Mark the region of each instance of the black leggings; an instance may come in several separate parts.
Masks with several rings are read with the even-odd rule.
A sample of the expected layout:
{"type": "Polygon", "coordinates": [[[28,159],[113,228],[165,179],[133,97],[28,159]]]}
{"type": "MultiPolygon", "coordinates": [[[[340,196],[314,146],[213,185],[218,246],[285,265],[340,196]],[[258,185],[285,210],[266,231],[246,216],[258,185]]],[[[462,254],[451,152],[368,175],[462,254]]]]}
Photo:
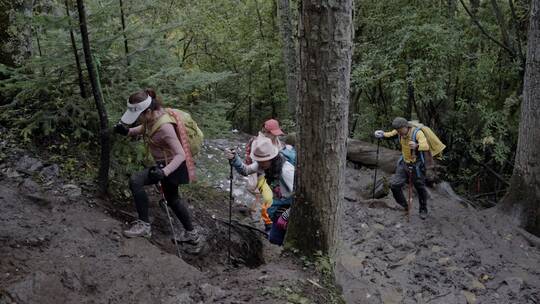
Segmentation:
{"type": "MultiPolygon", "coordinates": [[[[189,179],[186,165],[184,161],[180,167],[162,180],[163,191],[168,205],[173,211],[184,227],[188,231],[193,230],[193,227],[189,211],[183,203],[181,203],[178,188],[179,184],[185,184],[189,183],[189,179]]],[[[152,182],[148,176],[149,168],[144,169],[144,170],[134,173],[129,180],[129,186],[133,196],[139,219],[148,223],[149,221],[148,211],[149,207],[149,200],[143,186],[152,184],[152,182]]]]}

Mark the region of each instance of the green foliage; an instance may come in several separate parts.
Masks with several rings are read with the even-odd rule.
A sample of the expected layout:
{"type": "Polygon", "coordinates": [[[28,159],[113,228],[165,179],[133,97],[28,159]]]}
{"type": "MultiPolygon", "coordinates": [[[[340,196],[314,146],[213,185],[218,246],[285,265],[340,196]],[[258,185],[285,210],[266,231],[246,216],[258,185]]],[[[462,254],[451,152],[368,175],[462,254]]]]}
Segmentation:
{"type": "MultiPolygon", "coordinates": [[[[368,139],[375,128],[387,128],[394,116],[410,116],[431,126],[449,147],[445,155],[449,178],[467,182],[474,177],[466,174],[478,172],[478,163],[492,160],[503,174],[511,172],[508,162],[516,144],[523,70],[521,58],[509,54],[484,36],[458,2],[392,1],[368,1],[357,2],[355,44],[351,81],[353,101],[351,116],[358,117],[354,137],[368,139]]],[[[285,76],[274,1],[214,1],[131,0],[124,3],[125,31],[121,28],[119,0],[86,0],[91,43],[111,126],[115,124],[125,109],[125,101],[130,94],[145,87],[155,87],[167,106],[183,109],[192,114],[207,137],[226,137],[232,127],[254,133],[266,118],[276,117],[281,120],[286,131],[291,132],[296,126],[286,107],[285,76]],[[125,40],[129,48],[126,55],[125,40]]],[[[9,47],[25,41],[31,28],[34,55],[22,60],[17,68],[0,67],[0,100],[9,100],[0,113],[0,123],[7,125],[25,141],[52,147],[57,152],[87,142],[89,150],[95,149],[98,135],[98,120],[93,100],[81,97],[69,29],[73,29],[87,93],[91,94],[82,52],[76,10],[71,6],[69,18],[65,13],[64,1],[52,0],[36,3],[33,18],[14,12],[8,32],[14,36],[9,47]]],[[[140,144],[119,139],[113,145],[113,176],[122,175],[125,168],[134,169],[144,161],[140,144]]],[[[514,1],[516,19],[512,17],[508,3],[499,3],[508,28],[512,47],[518,55],[527,27],[527,4],[514,1]]],[[[491,6],[486,3],[476,9],[477,18],[487,32],[501,42],[501,30],[491,6]]]]}
{"type": "MultiPolygon", "coordinates": [[[[445,157],[449,178],[463,180],[464,176],[479,170],[478,164],[494,159],[500,169],[505,161],[510,158],[516,144],[519,112],[519,96],[522,83],[522,67],[519,58],[513,57],[483,36],[459,3],[453,14],[448,4],[452,3],[395,0],[391,1],[362,1],[357,8],[356,56],[352,72],[352,91],[362,92],[355,106],[362,124],[356,127],[355,137],[370,139],[373,129],[390,128],[390,123],[394,116],[409,116],[429,125],[440,135],[448,147],[445,157]],[[410,100],[411,87],[414,100],[410,100]]],[[[526,8],[515,2],[518,19],[512,20],[508,3],[500,3],[508,25],[516,21],[518,32],[509,29],[515,47],[518,43],[517,35],[524,37],[526,29],[526,8]]],[[[483,5],[478,8],[478,17],[483,28],[501,42],[500,29],[490,5],[483,5]]],[[[506,173],[510,173],[512,168],[506,167],[506,173]]]]}

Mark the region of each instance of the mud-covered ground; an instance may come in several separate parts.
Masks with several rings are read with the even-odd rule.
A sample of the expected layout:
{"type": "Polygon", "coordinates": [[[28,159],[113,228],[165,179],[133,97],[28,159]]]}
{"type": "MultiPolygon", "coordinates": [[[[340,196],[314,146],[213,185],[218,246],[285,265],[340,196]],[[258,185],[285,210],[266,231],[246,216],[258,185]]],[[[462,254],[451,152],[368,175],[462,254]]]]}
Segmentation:
{"type": "MultiPolygon", "coordinates": [[[[0,303],[175,303],[329,303],[330,296],[313,264],[306,263],[299,259],[282,253],[280,248],[269,244],[259,232],[241,225],[248,225],[260,228],[257,221],[250,218],[241,198],[233,207],[233,217],[237,224],[232,226],[232,262],[229,264],[227,243],[228,235],[228,192],[219,189],[228,188],[228,163],[220,159],[215,161],[216,168],[213,173],[224,175],[210,183],[201,176],[202,182],[183,191],[192,211],[195,224],[204,232],[206,244],[200,254],[194,255],[191,246],[181,247],[181,258],[177,258],[165,212],[157,204],[158,196],[154,189],[148,188],[153,203],[150,210],[153,232],[152,239],[125,239],[121,233],[135,216],[134,209],[129,202],[119,202],[96,198],[93,194],[94,185],[64,180],[57,165],[50,164],[1,140],[3,158],[0,169],[0,303]]],[[[223,157],[218,141],[205,146],[208,155],[223,157]]],[[[176,222],[176,228],[179,233],[183,228],[176,222]]],[[[243,182],[237,177],[235,188],[243,182]]],[[[209,165],[201,160],[199,168],[209,165]]],[[[211,173],[203,167],[200,174],[211,173]]]]}
{"type": "Polygon", "coordinates": [[[404,211],[396,205],[390,195],[380,200],[370,201],[370,190],[362,192],[372,181],[374,171],[366,169],[358,170],[347,168],[347,198],[344,202],[344,216],[341,227],[343,239],[337,266],[338,282],[342,285],[344,296],[349,303],[438,303],[442,304],[467,303],[540,303],[540,251],[528,243],[506,219],[492,210],[478,211],[459,202],[446,183],[439,184],[435,189],[430,189],[431,198],[428,203],[429,217],[423,221],[418,217],[418,201],[414,200],[414,210],[409,223],[404,211]]]}
{"type": "MultiPolygon", "coordinates": [[[[223,157],[222,148],[237,146],[246,141],[246,136],[237,136],[233,139],[207,141],[198,160],[200,184],[184,188],[183,194],[190,206],[196,225],[205,233],[206,245],[198,255],[191,254],[191,247],[181,247],[181,258],[177,258],[165,212],[157,205],[158,195],[152,188],[148,188],[153,202],[150,212],[154,231],[151,239],[126,239],[120,233],[136,215],[129,201],[121,202],[94,197],[93,183],[64,180],[58,167],[0,140],[0,245],[0,303],[332,303],[331,292],[323,282],[316,264],[283,254],[280,248],[269,244],[259,232],[241,225],[262,228],[252,197],[244,188],[245,178],[236,175],[233,183],[235,224],[231,228],[233,266],[228,261],[227,248],[228,184],[229,167],[223,157]]],[[[492,210],[478,211],[460,203],[446,183],[430,190],[429,218],[423,222],[417,215],[417,200],[410,222],[389,196],[375,201],[366,200],[374,170],[350,168],[346,171],[347,181],[341,226],[341,243],[336,260],[336,279],[347,303],[540,303],[540,256],[538,248],[531,247],[510,223],[492,210]]],[[[182,227],[176,223],[177,232],[182,227]]]]}

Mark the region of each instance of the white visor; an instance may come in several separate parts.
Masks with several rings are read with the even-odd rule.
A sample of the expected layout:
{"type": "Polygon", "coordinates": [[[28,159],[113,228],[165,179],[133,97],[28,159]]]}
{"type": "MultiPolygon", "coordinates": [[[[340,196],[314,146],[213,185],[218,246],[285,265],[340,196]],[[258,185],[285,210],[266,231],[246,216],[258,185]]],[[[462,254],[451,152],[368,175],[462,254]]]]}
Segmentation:
{"type": "Polygon", "coordinates": [[[122,123],[130,125],[134,123],[143,111],[144,111],[150,107],[152,100],[152,99],[149,95],[145,100],[139,103],[134,104],[130,104],[128,99],[127,106],[127,110],[123,115],[121,118],[122,123]]]}

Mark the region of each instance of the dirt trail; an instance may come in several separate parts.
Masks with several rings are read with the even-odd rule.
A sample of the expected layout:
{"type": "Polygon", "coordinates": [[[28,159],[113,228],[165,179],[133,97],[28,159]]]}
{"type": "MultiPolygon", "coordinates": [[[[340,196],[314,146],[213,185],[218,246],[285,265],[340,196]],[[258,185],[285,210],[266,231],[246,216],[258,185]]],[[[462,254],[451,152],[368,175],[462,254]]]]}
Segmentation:
{"type": "Polygon", "coordinates": [[[373,171],[368,169],[356,170],[347,168],[347,200],[344,201],[344,219],[341,226],[343,239],[337,266],[337,277],[344,290],[344,296],[349,303],[439,303],[443,304],[464,303],[540,303],[540,253],[538,249],[530,246],[503,218],[489,210],[480,212],[461,204],[446,193],[444,185],[430,191],[432,198],[428,201],[429,217],[423,222],[418,216],[418,203],[416,199],[411,221],[407,222],[405,214],[394,202],[390,195],[374,204],[369,204],[361,197],[359,189],[364,189],[373,179],[373,171]]]}
{"type": "MultiPolygon", "coordinates": [[[[200,163],[202,184],[188,193],[187,198],[196,223],[205,233],[208,244],[202,254],[194,256],[183,251],[181,260],[176,257],[164,212],[154,203],[151,208],[154,232],[152,239],[126,239],[120,234],[135,213],[129,202],[114,202],[97,199],[91,193],[92,186],[63,180],[54,164],[42,163],[0,140],[0,149],[11,154],[0,165],[0,303],[294,303],[330,303],[330,291],[323,287],[314,265],[283,254],[280,248],[270,245],[257,232],[233,227],[233,256],[244,263],[238,267],[230,267],[227,263],[226,235],[228,227],[215,218],[226,218],[228,203],[228,168],[223,162],[221,148],[242,143],[246,138],[208,141],[200,163]]],[[[466,207],[440,189],[431,190],[430,215],[424,222],[417,217],[417,204],[410,223],[406,221],[403,213],[389,196],[370,205],[361,196],[362,189],[372,180],[372,170],[347,168],[347,199],[343,202],[342,240],[336,266],[336,278],[348,303],[540,303],[540,255],[538,249],[529,246],[504,220],[489,211],[479,212],[466,207]]],[[[242,177],[236,176],[234,185],[237,202],[234,217],[245,224],[257,226],[258,222],[249,218],[242,205],[250,205],[253,200],[244,190],[242,177]]],[[[152,202],[158,201],[154,193],[152,202]]]]}
{"type": "MultiPolygon", "coordinates": [[[[168,303],[172,304],[209,303],[327,303],[328,291],[319,285],[320,278],[313,265],[304,265],[299,259],[282,254],[281,248],[269,244],[258,232],[236,226],[232,228],[232,258],[240,263],[236,267],[227,263],[227,225],[215,219],[227,217],[228,203],[226,192],[216,191],[212,185],[198,185],[187,198],[196,225],[203,230],[207,241],[204,251],[198,255],[191,255],[183,249],[181,259],[176,257],[165,214],[157,205],[157,194],[152,194],[150,211],[153,229],[152,239],[126,239],[120,234],[135,213],[129,202],[115,202],[98,199],[92,195],[93,186],[63,180],[56,165],[50,164],[0,141],[0,148],[11,154],[0,165],[0,303],[168,303]]],[[[233,215],[238,221],[253,224],[242,212],[242,207],[237,204],[233,215]]]]}

